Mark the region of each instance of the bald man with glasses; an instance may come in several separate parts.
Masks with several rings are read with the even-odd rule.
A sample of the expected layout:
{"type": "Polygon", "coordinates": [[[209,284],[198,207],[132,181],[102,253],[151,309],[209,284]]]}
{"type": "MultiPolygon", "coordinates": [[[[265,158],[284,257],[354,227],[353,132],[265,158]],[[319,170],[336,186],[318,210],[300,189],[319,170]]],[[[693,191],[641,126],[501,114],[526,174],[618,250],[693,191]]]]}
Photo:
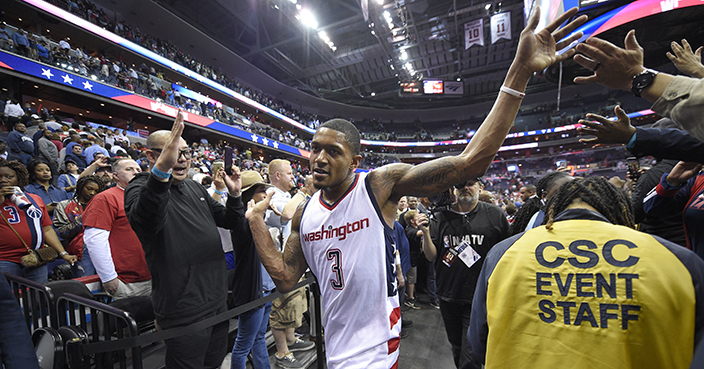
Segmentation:
{"type": "MultiPolygon", "coordinates": [[[[189,325],[226,311],[227,290],[226,263],[217,227],[232,229],[244,215],[244,206],[241,200],[241,180],[238,168],[234,168],[232,176],[226,176],[223,170],[213,174],[225,182],[229,195],[225,206],[214,200],[203,186],[187,177],[191,164],[191,154],[185,140],[181,137],[184,127],[182,115],[179,111],[171,131],[158,131],[151,134],[147,140],[149,171],[138,174],[130,183],[125,192],[125,208],[129,220],[142,245],[149,270],[152,276],[152,300],[157,323],[160,328],[167,329],[189,325]]],[[[166,368],[219,368],[227,351],[228,321],[197,332],[167,340],[166,368]]]]}

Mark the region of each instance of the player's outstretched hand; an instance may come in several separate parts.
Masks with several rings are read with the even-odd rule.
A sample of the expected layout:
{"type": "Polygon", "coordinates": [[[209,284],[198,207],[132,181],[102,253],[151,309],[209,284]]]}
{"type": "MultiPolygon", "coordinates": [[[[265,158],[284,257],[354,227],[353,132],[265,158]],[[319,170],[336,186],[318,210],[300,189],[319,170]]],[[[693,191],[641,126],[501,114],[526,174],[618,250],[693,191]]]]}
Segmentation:
{"type": "Polygon", "coordinates": [[[514,65],[520,68],[523,68],[526,73],[532,73],[541,71],[553,64],[565,60],[574,54],[574,49],[568,51],[562,54],[557,55],[556,51],[562,49],[583,36],[581,32],[570,35],[576,28],[585,23],[587,19],[586,15],[581,16],[559,29],[557,28],[568,19],[577,13],[578,8],[573,8],[558,17],[539,32],[535,32],[540,16],[540,7],[538,6],[528,20],[525,28],[521,33],[516,55],[514,65]]]}
{"type": "Polygon", "coordinates": [[[599,115],[593,114],[587,114],[585,119],[578,121],[586,127],[577,128],[580,135],[594,135],[594,138],[580,139],[580,143],[603,144],[609,144],[614,143],[627,144],[635,133],[636,131],[635,127],[630,124],[630,120],[625,111],[620,106],[616,106],[614,110],[617,120],[613,121],[599,115]]]}

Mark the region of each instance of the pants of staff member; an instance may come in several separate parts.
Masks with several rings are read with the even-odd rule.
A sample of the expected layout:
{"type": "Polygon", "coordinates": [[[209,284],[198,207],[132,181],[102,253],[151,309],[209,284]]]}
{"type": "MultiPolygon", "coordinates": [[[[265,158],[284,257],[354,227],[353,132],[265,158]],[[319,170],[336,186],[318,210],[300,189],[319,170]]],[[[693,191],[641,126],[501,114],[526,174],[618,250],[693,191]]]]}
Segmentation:
{"type": "Polygon", "coordinates": [[[439,299],[441,313],[444,323],[447,336],[450,343],[455,364],[458,369],[481,369],[481,364],[475,360],[470,344],[467,338],[467,332],[470,322],[471,308],[471,304],[465,304],[449,302],[439,299]]]}
{"type": "MultiPolygon", "coordinates": [[[[225,321],[214,326],[209,327],[203,330],[175,338],[166,340],[166,352],[165,363],[167,369],[181,369],[220,368],[227,351],[227,337],[229,326],[229,321],[225,321]]],[[[221,311],[214,312],[200,320],[209,318],[225,311],[224,307],[221,311]]]]}
{"type": "Polygon", "coordinates": [[[438,302],[438,299],[436,291],[436,272],[434,262],[426,260],[425,261],[427,264],[427,279],[426,286],[428,295],[431,302],[438,302]]]}

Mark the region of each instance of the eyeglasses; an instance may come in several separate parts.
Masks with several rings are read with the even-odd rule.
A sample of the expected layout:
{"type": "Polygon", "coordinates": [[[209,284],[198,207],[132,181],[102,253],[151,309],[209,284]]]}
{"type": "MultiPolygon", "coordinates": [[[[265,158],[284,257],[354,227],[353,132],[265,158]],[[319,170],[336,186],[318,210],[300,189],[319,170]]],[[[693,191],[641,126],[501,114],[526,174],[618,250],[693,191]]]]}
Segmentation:
{"type": "MultiPolygon", "coordinates": [[[[179,159],[182,155],[184,159],[187,160],[191,159],[192,155],[189,149],[181,149],[183,150],[179,150],[179,159]]],[[[149,149],[149,150],[158,152],[160,154],[162,153],[163,149],[159,149],[153,148],[154,149],[149,149]]]]}

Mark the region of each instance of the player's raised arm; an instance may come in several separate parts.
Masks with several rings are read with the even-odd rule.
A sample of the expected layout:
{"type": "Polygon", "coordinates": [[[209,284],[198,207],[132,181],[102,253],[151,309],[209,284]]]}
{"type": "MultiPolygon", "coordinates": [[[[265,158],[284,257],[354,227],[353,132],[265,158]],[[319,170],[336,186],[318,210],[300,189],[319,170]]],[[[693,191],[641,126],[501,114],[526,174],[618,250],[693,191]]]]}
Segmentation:
{"type": "Polygon", "coordinates": [[[519,109],[526,86],[533,73],[543,70],[552,64],[568,59],[575,53],[573,49],[558,56],[556,52],[581,37],[581,32],[567,36],[587,20],[587,16],[581,16],[560,29],[558,27],[577,12],[577,8],[571,9],[560,16],[542,30],[536,33],[535,29],[539,20],[540,10],[537,6],[521,34],[515,58],[509,69],[495,103],[487,117],[475,135],[460,155],[436,159],[416,166],[402,165],[394,165],[386,166],[372,172],[372,186],[379,202],[394,201],[403,195],[424,196],[441,192],[460,182],[484,175],[509,131],[519,109]]]}

